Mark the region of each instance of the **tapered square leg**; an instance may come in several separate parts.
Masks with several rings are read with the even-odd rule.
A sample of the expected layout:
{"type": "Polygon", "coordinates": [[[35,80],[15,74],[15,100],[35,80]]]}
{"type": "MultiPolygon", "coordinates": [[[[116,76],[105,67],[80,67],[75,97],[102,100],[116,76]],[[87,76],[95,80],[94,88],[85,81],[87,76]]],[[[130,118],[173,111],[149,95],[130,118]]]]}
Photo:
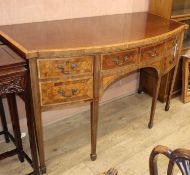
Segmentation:
{"type": "Polygon", "coordinates": [[[151,110],[149,124],[148,122],[148,127],[151,128],[153,127],[153,123],[155,114],[156,106],[159,92],[161,81],[161,77],[158,77],[156,87],[154,91],[152,102],[151,110]]]}
{"type": "Polygon", "coordinates": [[[26,87],[24,93],[25,102],[26,116],[28,129],[30,144],[31,152],[32,162],[32,166],[34,171],[30,174],[39,175],[40,175],[44,173],[40,168],[39,156],[38,151],[37,139],[36,130],[35,120],[33,104],[32,94],[30,81],[29,77],[29,73],[27,70],[26,75],[26,87]]]}
{"type": "Polygon", "coordinates": [[[94,161],[96,160],[97,156],[96,152],[97,138],[98,122],[99,110],[98,112],[99,106],[99,101],[95,101],[91,102],[91,153],[90,157],[91,155],[91,160],[94,161]]]}

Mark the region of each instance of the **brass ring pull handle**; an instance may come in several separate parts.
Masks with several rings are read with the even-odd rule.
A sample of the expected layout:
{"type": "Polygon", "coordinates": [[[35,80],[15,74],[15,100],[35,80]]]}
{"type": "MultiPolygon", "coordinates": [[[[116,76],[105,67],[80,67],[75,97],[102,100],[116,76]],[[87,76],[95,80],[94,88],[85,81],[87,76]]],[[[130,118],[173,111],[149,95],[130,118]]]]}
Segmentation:
{"type": "Polygon", "coordinates": [[[127,62],[129,58],[127,55],[125,56],[123,61],[120,61],[119,58],[113,58],[112,61],[113,62],[119,66],[123,66],[122,65],[126,63],[124,62],[127,62]]]}
{"type": "Polygon", "coordinates": [[[64,97],[69,98],[75,95],[78,91],[78,89],[74,89],[76,88],[70,90],[72,91],[69,93],[65,93],[65,89],[64,91],[63,89],[58,91],[58,94],[62,95],[64,97]]]}

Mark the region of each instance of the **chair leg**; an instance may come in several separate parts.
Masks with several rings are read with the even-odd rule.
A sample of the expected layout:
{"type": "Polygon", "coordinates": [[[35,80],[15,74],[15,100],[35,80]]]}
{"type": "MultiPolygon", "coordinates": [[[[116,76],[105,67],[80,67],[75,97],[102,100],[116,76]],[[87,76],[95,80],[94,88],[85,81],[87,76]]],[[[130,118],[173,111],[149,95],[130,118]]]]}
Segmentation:
{"type": "Polygon", "coordinates": [[[3,129],[4,135],[4,136],[6,143],[9,143],[10,141],[8,133],[8,129],[7,124],[5,113],[2,101],[2,99],[0,96],[0,116],[3,129]]]}
{"type": "Polygon", "coordinates": [[[149,122],[148,127],[151,128],[153,127],[153,123],[155,112],[157,100],[159,92],[161,81],[161,77],[159,76],[157,80],[157,84],[155,89],[154,92],[152,102],[151,111],[150,118],[149,122]]]}
{"type": "Polygon", "coordinates": [[[16,96],[13,92],[12,94],[7,94],[7,98],[9,106],[11,119],[12,123],[13,130],[15,139],[15,143],[18,154],[18,157],[21,162],[24,162],[24,158],[22,142],[21,135],[19,120],[16,101],[16,96]]]}

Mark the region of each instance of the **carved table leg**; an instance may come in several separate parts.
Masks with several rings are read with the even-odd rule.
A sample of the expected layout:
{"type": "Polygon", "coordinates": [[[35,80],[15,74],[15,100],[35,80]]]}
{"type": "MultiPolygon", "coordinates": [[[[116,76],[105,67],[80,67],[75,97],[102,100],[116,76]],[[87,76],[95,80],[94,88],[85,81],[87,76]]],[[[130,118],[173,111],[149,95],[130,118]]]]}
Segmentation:
{"type": "Polygon", "coordinates": [[[2,99],[0,96],[0,116],[3,130],[4,134],[4,136],[6,143],[9,143],[10,141],[8,133],[7,121],[6,120],[5,113],[2,101],[2,99]]]}
{"type": "Polygon", "coordinates": [[[90,157],[91,155],[91,159],[92,161],[96,160],[97,156],[96,152],[97,136],[98,121],[99,109],[99,102],[98,100],[96,101],[91,102],[91,153],[90,157]]]}
{"type": "Polygon", "coordinates": [[[18,114],[16,100],[16,96],[13,92],[12,94],[7,94],[7,98],[9,106],[11,119],[12,123],[13,129],[15,140],[16,148],[18,153],[18,157],[21,162],[24,162],[24,155],[22,143],[20,127],[18,114]]]}
{"type": "Polygon", "coordinates": [[[153,123],[155,112],[157,100],[159,92],[161,81],[161,77],[160,74],[157,80],[157,84],[156,87],[154,91],[152,102],[151,111],[150,118],[149,122],[148,127],[151,128],[153,127],[153,123]]]}

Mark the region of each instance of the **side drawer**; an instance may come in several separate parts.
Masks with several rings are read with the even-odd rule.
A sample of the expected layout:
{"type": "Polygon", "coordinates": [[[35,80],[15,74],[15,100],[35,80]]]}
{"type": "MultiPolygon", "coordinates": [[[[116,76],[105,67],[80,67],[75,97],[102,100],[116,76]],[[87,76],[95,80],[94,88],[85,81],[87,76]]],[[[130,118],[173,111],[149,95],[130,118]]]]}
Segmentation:
{"type": "Polygon", "coordinates": [[[85,79],[77,80],[73,80],[64,82],[60,81],[52,82],[40,82],[40,88],[41,100],[41,104],[42,106],[54,104],[58,104],[68,102],[73,102],[77,101],[88,100],[93,98],[93,79],[91,78],[87,78],[85,79]]]}
{"type": "Polygon", "coordinates": [[[141,49],[141,53],[140,62],[145,62],[150,61],[150,62],[154,61],[158,61],[161,60],[162,56],[163,58],[164,52],[164,44],[163,43],[153,46],[148,46],[141,49]]]}
{"type": "Polygon", "coordinates": [[[167,41],[165,44],[166,53],[164,58],[163,59],[163,72],[166,73],[168,72],[176,65],[178,57],[177,58],[178,54],[177,55],[178,51],[178,46],[179,48],[178,44],[179,40],[178,42],[177,40],[173,38],[173,39],[167,41]]]}
{"type": "Polygon", "coordinates": [[[87,56],[83,57],[65,58],[39,59],[37,63],[38,65],[38,74],[40,79],[51,78],[60,78],[60,76],[69,75],[75,75],[88,73],[92,73],[93,71],[93,57],[90,56],[87,56]]]}
{"type": "Polygon", "coordinates": [[[101,65],[101,69],[104,70],[111,69],[119,67],[137,63],[138,54],[138,50],[136,49],[132,50],[130,50],[114,53],[102,55],[101,65]]]}
{"type": "Polygon", "coordinates": [[[174,54],[174,52],[177,42],[177,40],[173,38],[172,38],[167,41],[165,43],[166,55],[170,55],[170,56],[174,54]]]}

